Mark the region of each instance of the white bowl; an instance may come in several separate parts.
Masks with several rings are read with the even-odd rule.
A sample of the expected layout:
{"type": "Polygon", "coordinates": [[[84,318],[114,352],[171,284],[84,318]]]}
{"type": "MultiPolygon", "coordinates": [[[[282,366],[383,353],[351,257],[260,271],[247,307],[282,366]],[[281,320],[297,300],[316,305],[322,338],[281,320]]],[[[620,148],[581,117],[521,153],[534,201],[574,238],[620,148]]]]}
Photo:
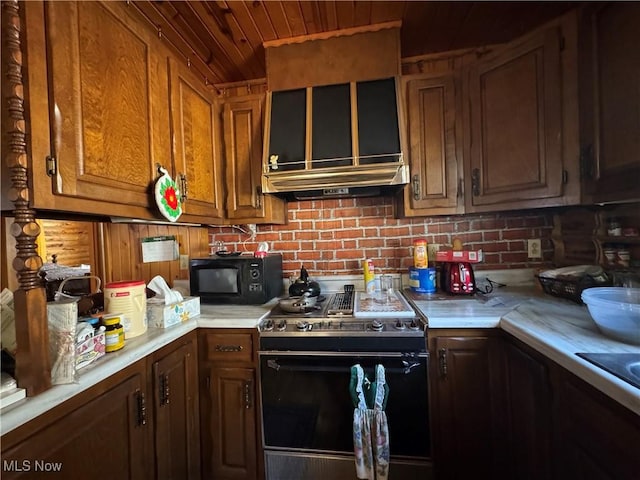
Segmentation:
{"type": "Polygon", "coordinates": [[[610,287],[592,287],[584,290],[581,295],[582,300],[587,306],[591,316],[602,333],[614,339],[629,343],[640,344],[640,288],[610,287]]]}

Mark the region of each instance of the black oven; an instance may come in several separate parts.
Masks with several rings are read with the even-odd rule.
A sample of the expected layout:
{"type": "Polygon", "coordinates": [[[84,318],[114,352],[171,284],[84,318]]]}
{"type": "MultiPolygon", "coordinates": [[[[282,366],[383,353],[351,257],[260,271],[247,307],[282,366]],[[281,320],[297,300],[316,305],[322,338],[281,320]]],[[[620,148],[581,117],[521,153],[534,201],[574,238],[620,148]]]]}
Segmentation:
{"type": "Polygon", "coordinates": [[[278,254],[270,254],[264,257],[257,258],[252,255],[198,258],[190,259],[190,295],[199,296],[202,303],[215,304],[262,304],[281,294],[283,289],[282,264],[282,256],[278,254]]]}
{"type": "Polygon", "coordinates": [[[357,322],[354,318],[289,321],[297,325],[278,333],[279,319],[261,325],[260,352],[260,388],[266,480],[301,478],[308,480],[324,480],[336,478],[355,479],[353,432],[354,407],[349,387],[352,365],[361,364],[368,378],[374,378],[375,365],[383,365],[389,390],[385,411],[388,419],[390,455],[390,478],[423,479],[431,477],[431,453],[427,378],[428,358],[424,328],[410,329],[411,319],[386,320],[381,331],[373,331],[371,327],[376,321],[357,322]]]}

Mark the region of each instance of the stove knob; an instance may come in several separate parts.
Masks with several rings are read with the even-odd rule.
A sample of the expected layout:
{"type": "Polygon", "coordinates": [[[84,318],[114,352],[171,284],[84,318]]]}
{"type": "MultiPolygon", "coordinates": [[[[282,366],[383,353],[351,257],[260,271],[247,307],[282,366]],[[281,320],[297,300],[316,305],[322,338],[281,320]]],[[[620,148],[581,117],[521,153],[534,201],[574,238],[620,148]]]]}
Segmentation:
{"type": "Polygon", "coordinates": [[[283,319],[277,324],[276,329],[279,331],[284,331],[286,328],[286,320],[283,319]]]}
{"type": "Polygon", "coordinates": [[[296,323],[296,328],[301,331],[303,331],[308,330],[309,326],[309,324],[307,321],[301,320],[296,323]]]}
{"type": "Polygon", "coordinates": [[[420,329],[420,325],[418,323],[416,319],[413,319],[409,327],[412,330],[418,330],[420,329]]]}
{"type": "Polygon", "coordinates": [[[399,330],[404,330],[406,327],[405,323],[401,320],[398,320],[395,325],[395,328],[399,330]]]}
{"type": "Polygon", "coordinates": [[[377,331],[382,331],[383,327],[383,323],[378,320],[373,320],[371,324],[371,326],[372,330],[377,331]]]}
{"type": "Polygon", "coordinates": [[[263,324],[262,329],[264,331],[272,331],[274,327],[274,323],[272,319],[269,319],[263,324]]]}

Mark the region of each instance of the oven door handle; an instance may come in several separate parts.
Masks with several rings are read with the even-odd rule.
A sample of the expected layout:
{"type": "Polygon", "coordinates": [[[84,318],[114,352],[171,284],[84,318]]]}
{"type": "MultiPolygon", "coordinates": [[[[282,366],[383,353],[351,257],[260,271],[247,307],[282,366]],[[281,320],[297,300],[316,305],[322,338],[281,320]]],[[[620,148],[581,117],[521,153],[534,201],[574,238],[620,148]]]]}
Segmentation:
{"type": "Polygon", "coordinates": [[[275,350],[271,351],[260,351],[258,355],[266,355],[276,357],[294,356],[301,357],[311,356],[338,357],[364,357],[369,358],[373,357],[382,358],[400,358],[407,359],[428,357],[428,352],[352,352],[318,351],[282,351],[275,350]]]}
{"type": "MultiPolygon", "coordinates": [[[[299,364],[293,365],[279,362],[278,359],[271,358],[266,361],[268,367],[276,371],[292,371],[315,372],[334,372],[343,373],[351,371],[351,366],[345,367],[322,366],[299,364]]],[[[402,358],[402,367],[385,367],[385,370],[391,373],[398,373],[409,374],[416,367],[420,366],[420,362],[409,358],[407,359],[402,358]]],[[[372,357],[376,355],[366,355],[372,357]]]]}

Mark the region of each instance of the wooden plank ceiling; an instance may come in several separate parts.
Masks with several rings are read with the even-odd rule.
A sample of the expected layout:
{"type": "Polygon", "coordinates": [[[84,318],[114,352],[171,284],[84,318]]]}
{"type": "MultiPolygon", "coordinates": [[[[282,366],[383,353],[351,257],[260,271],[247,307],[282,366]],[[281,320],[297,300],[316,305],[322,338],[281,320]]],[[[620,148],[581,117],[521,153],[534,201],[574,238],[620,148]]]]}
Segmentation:
{"type": "Polygon", "coordinates": [[[576,2],[543,2],[385,1],[344,0],[332,1],[317,0],[257,1],[181,1],[153,0],[132,2],[159,30],[210,83],[217,84],[265,78],[265,59],[263,42],[398,20],[402,21],[401,36],[401,54],[402,58],[509,41],[580,4],[576,2]]]}

